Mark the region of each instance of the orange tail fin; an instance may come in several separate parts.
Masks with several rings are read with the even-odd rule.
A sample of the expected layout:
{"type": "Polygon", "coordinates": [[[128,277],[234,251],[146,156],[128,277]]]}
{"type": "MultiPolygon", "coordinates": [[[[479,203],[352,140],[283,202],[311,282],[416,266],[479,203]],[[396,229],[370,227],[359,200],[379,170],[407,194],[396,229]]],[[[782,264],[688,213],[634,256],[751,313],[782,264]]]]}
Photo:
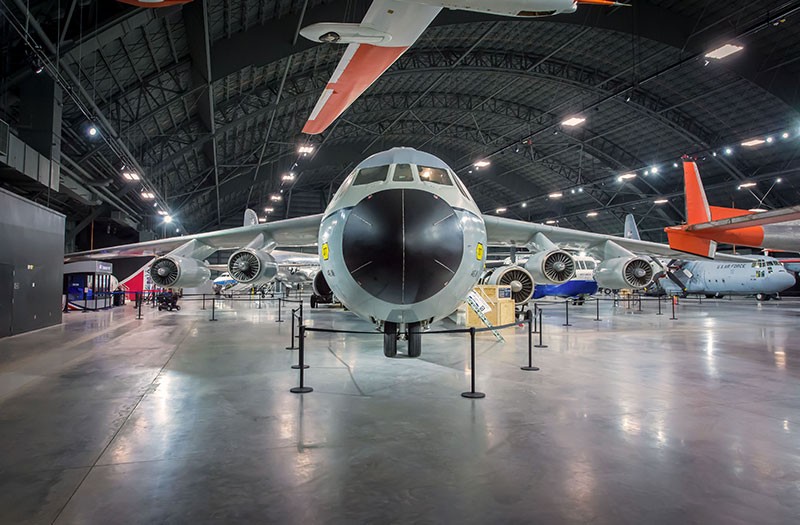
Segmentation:
{"type": "Polygon", "coordinates": [[[703,185],[699,175],[699,171],[695,162],[688,158],[684,158],[684,178],[685,188],[686,216],[687,224],[690,225],[708,222],[712,220],[711,212],[703,185]]]}

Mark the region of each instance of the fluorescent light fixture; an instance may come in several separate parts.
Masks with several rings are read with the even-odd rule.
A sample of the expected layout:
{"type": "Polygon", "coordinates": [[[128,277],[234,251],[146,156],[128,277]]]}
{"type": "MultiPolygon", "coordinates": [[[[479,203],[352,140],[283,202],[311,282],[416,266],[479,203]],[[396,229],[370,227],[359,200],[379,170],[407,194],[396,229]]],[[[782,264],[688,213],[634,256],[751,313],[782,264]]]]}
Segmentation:
{"type": "Polygon", "coordinates": [[[132,182],[138,181],[140,180],[140,176],[136,173],[132,172],[123,172],[122,175],[123,179],[127,181],[132,182]]]}
{"type": "Polygon", "coordinates": [[[750,188],[755,186],[758,184],[754,182],[747,182],[749,183],[744,183],[738,186],[738,189],[746,188],[750,188]]]}
{"type": "Polygon", "coordinates": [[[664,204],[670,201],[667,200],[669,199],[658,199],[653,202],[656,204],[664,204]]]}
{"type": "Polygon", "coordinates": [[[572,127],[578,126],[586,121],[586,119],[582,117],[577,116],[573,116],[566,119],[561,123],[563,126],[572,127]]]}
{"type": "Polygon", "coordinates": [[[95,126],[90,126],[87,130],[87,132],[90,137],[94,137],[98,135],[99,131],[98,130],[95,126]]]}
{"type": "Polygon", "coordinates": [[[720,60],[739,52],[743,50],[745,47],[732,44],[726,44],[706,54],[705,58],[720,60]]]}
{"type": "Polygon", "coordinates": [[[578,190],[579,193],[582,193],[584,191],[582,187],[579,187],[578,190]]]}
{"type": "Polygon", "coordinates": [[[787,132],[785,132],[780,136],[784,139],[788,139],[790,136],[791,135],[787,132]]]}
{"type": "Polygon", "coordinates": [[[775,182],[777,183],[781,183],[782,182],[782,178],[777,178],[775,182]]]}
{"type": "Polygon", "coordinates": [[[726,148],[724,151],[726,155],[731,155],[733,152],[732,148],[726,148]]]}
{"type": "Polygon", "coordinates": [[[548,197],[552,199],[557,199],[563,197],[563,193],[559,192],[550,193],[548,197]]]}
{"type": "Polygon", "coordinates": [[[650,170],[645,170],[644,173],[645,177],[646,176],[650,174],[650,170]]]}
{"type": "Polygon", "coordinates": [[[285,174],[282,176],[282,180],[288,182],[294,181],[295,180],[295,176],[294,173],[290,173],[292,172],[285,174]]]}
{"type": "Polygon", "coordinates": [[[157,213],[162,216],[165,216],[169,214],[166,211],[162,210],[158,210],[157,213]]]}
{"type": "Polygon", "coordinates": [[[282,196],[277,194],[274,194],[270,196],[270,200],[274,202],[279,202],[282,200],[282,196]]]}
{"type": "Polygon", "coordinates": [[[551,225],[556,224],[557,221],[555,220],[548,220],[547,222],[546,220],[546,224],[551,225]]]}
{"type": "Polygon", "coordinates": [[[314,147],[309,145],[307,146],[301,146],[298,148],[298,152],[304,155],[307,155],[314,152],[314,147]]]}
{"type": "Polygon", "coordinates": [[[265,207],[264,209],[265,213],[270,213],[274,212],[274,208],[272,207],[265,207]]]}
{"type": "Polygon", "coordinates": [[[258,219],[260,223],[263,223],[267,221],[267,218],[265,217],[259,217],[259,219],[258,219]]]}
{"type": "Polygon", "coordinates": [[[173,219],[171,215],[167,215],[165,216],[164,217],[164,222],[167,223],[171,223],[173,219]]]}
{"type": "Polygon", "coordinates": [[[474,163],[474,167],[479,169],[480,168],[486,167],[490,165],[490,161],[486,160],[480,160],[474,163]]]}
{"type": "Polygon", "coordinates": [[[619,181],[629,180],[637,177],[635,173],[625,173],[627,174],[620,175],[618,178],[619,181]]]}
{"type": "Polygon", "coordinates": [[[496,213],[500,214],[501,213],[505,213],[507,210],[507,208],[503,208],[498,208],[496,209],[496,213]]]}
{"type": "Polygon", "coordinates": [[[659,167],[657,166],[653,166],[651,169],[651,173],[656,174],[660,173],[659,172],[659,167]]]}
{"type": "Polygon", "coordinates": [[[766,141],[762,139],[751,139],[749,140],[741,143],[742,146],[748,147],[752,147],[764,144],[766,141]]]}
{"type": "Polygon", "coordinates": [[[141,193],[141,197],[144,199],[149,200],[155,199],[155,195],[151,192],[146,191],[142,191],[141,193]]]}
{"type": "Polygon", "coordinates": [[[177,233],[175,234],[180,233],[180,228],[176,228],[175,232],[177,233]]]}
{"type": "Polygon", "coordinates": [[[679,166],[678,163],[673,163],[673,167],[676,168],[680,167],[679,166]]]}
{"type": "Polygon", "coordinates": [[[587,217],[594,217],[598,216],[598,212],[588,212],[587,215],[587,217]]]}
{"type": "Polygon", "coordinates": [[[770,136],[766,138],[766,142],[770,144],[774,142],[774,138],[771,136],[770,136]]]}
{"type": "Polygon", "coordinates": [[[754,213],[760,213],[768,211],[768,210],[761,208],[754,208],[747,210],[754,213]]]}

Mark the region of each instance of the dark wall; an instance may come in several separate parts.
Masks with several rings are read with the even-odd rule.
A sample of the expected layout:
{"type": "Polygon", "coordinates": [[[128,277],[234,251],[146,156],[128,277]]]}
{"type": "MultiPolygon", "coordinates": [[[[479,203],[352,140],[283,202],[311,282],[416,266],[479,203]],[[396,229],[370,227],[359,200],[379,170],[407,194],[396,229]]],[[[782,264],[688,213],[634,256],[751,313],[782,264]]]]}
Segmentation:
{"type": "Polygon", "coordinates": [[[0,188],[0,264],[6,271],[0,271],[0,320],[0,336],[20,333],[61,323],[61,309],[63,285],[63,267],[65,224],[64,216],[6,191],[0,188]],[[11,326],[4,326],[9,320],[11,326]],[[9,290],[13,297],[8,297],[9,290]]]}

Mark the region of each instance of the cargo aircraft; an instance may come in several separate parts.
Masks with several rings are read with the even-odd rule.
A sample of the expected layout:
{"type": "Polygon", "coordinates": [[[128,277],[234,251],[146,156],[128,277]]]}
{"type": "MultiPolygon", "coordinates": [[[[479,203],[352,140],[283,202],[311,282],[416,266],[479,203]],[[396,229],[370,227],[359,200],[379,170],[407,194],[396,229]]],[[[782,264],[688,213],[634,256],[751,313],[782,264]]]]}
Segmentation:
{"type": "MultiPolygon", "coordinates": [[[[740,262],[694,261],[675,259],[666,262],[654,261],[663,269],[655,274],[653,287],[658,291],[671,295],[704,295],[709,298],[721,298],[727,295],[742,296],[755,296],[760,302],[779,297],[779,293],[795,285],[795,278],[778,259],[765,256],[751,256],[740,262]]],[[[625,223],[625,237],[631,239],[639,239],[640,235],[633,215],[628,214],[625,223]]]]}
{"type": "Polygon", "coordinates": [[[623,6],[628,5],[609,0],[374,0],[361,23],[320,23],[309,25],[300,31],[301,35],[312,41],[334,44],[348,44],[345,52],[302,131],[308,134],[318,134],[324,131],[401,56],[408,50],[444,8],[523,18],[542,17],[575,12],[579,4],[590,4],[604,6],[623,6]]]}
{"type": "MultiPolygon", "coordinates": [[[[421,351],[421,330],[454,312],[483,274],[487,244],[526,246],[531,253],[524,267],[538,284],[561,284],[575,276],[576,261],[564,248],[584,252],[600,261],[594,272],[599,286],[609,289],[642,288],[650,283],[654,274],[649,259],[638,254],[675,258],[683,255],[662,244],[537,224],[482,214],[465,186],[448,165],[435,156],[409,148],[395,148],[366,158],[349,174],[322,214],[265,223],[253,223],[242,227],[69,254],[66,260],[107,259],[116,257],[155,256],[149,271],[154,284],[163,287],[193,287],[209,279],[210,270],[204,260],[219,249],[235,249],[228,262],[228,272],[240,283],[255,284],[272,280],[280,269],[273,254],[276,248],[317,244],[320,271],[315,278],[317,287],[328,286],[341,303],[359,316],[372,322],[384,333],[384,355],[396,356],[398,336],[404,332],[408,341],[408,356],[417,357],[421,351]]],[[[718,259],[740,261],[740,257],[719,254],[718,259]]]]}

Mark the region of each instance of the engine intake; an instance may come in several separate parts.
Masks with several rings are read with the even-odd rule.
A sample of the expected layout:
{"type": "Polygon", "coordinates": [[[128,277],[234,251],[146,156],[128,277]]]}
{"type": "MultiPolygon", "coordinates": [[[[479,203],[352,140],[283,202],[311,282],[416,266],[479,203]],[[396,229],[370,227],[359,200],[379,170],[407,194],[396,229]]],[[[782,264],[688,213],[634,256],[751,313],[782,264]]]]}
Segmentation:
{"type": "Polygon", "coordinates": [[[561,284],[575,277],[576,264],[572,256],[568,253],[562,250],[552,250],[537,253],[531,256],[525,264],[525,269],[529,271],[535,282],[550,284],[561,284]]]}
{"type": "Polygon", "coordinates": [[[634,289],[643,288],[650,284],[654,275],[653,269],[649,262],[645,259],[637,257],[630,258],[620,257],[602,261],[597,267],[595,271],[595,279],[601,288],[617,289],[634,288],[634,289]]]}
{"type": "Polygon", "coordinates": [[[244,284],[251,284],[268,282],[274,278],[278,273],[278,265],[273,257],[268,253],[247,248],[234,252],[230,257],[227,264],[228,271],[232,278],[238,282],[244,284]]]}
{"type": "Polygon", "coordinates": [[[203,262],[196,259],[173,256],[166,256],[155,259],[151,265],[149,272],[151,278],[156,285],[160,287],[190,287],[197,286],[210,279],[210,271],[203,262]]]}
{"type": "Polygon", "coordinates": [[[530,301],[534,291],[534,280],[530,273],[526,269],[515,265],[511,265],[494,269],[483,277],[482,283],[489,285],[505,285],[511,287],[512,297],[517,305],[522,305],[530,301]]]}
{"type": "Polygon", "coordinates": [[[328,297],[334,295],[324,276],[322,271],[318,271],[313,280],[312,287],[314,294],[321,297],[328,297]]]}

